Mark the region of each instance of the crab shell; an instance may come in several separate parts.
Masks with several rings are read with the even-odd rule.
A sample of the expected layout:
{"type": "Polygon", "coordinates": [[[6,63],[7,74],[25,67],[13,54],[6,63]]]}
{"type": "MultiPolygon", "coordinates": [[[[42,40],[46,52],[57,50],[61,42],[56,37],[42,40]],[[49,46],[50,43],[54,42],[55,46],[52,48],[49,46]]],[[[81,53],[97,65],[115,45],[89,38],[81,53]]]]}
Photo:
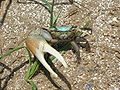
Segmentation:
{"type": "Polygon", "coordinates": [[[71,26],[68,26],[64,27],[58,27],[53,29],[53,28],[48,29],[49,32],[53,39],[57,39],[58,41],[61,40],[70,40],[71,39],[72,40],[75,36],[76,33],[75,28],[74,30],[71,26]]]}

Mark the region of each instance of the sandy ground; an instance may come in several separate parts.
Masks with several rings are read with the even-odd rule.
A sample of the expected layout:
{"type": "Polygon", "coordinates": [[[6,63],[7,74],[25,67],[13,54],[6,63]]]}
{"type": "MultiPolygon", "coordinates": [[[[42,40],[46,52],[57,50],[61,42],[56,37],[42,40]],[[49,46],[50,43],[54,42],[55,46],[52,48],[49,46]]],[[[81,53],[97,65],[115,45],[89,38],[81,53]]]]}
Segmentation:
{"type": "MultiPolygon", "coordinates": [[[[55,62],[55,66],[64,77],[60,78],[54,78],[55,81],[66,90],[120,90],[120,0],[75,0],[77,3],[70,5],[67,0],[56,0],[55,12],[57,13],[60,8],[63,8],[62,14],[61,14],[58,22],[58,26],[65,25],[72,25],[83,26],[86,21],[93,21],[91,26],[92,30],[92,35],[85,37],[88,41],[90,45],[91,50],[92,51],[88,53],[85,49],[80,47],[80,51],[81,63],[77,66],[76,60],[76,56],[70,49],[63,55],[66,61],[69,66],[67,69],[61,66],[60,62],[55,62]],[[66,4],[62,2],[68,2],[66,4]]],[[[49,14],[47,10],[41,5],[32,3],[32,4],[25,3],[25,4],[21,3],[17,3],[16,0],[12,0],[12,2],[7,13],[4,23],[0,29],[0,56],[13,48],[24,45],[24,39],[31,30],[40,29],[40,27],[49,27],[49,14]]],[[[13,53],[5,58],[0,62],[0,90],[31,90],[31,87],[24,79],[25,74],[28,69],[28,55],[26,50],[22,49],[13,53]]],[[[43,73],[39,70],[37,74],[33,78],[33,80],[37,86],[39,90],[58,90],[47,78],[43,73]]],[[[23,2],[26,2],[26,0],[19,0],[23,2]]]]}

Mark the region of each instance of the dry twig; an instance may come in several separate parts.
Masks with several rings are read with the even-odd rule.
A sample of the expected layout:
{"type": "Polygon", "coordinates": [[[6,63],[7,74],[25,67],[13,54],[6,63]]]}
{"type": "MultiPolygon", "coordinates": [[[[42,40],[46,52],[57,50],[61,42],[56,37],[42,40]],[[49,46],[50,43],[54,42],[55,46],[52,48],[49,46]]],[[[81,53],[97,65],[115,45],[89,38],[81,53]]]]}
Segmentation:
{"type": "Polygon", "coordinates": [[[1,0],[0,3],[0,25],[2,25],[4,21],[7,11],[11,2],[11,0],[1,0]]]}

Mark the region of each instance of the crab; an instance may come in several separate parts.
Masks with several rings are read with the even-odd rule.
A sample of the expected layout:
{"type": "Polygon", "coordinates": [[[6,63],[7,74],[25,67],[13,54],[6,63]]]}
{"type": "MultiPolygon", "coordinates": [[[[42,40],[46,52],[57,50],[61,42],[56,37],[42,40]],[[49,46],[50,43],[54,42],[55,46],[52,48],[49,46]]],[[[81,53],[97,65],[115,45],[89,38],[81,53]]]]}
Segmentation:
{"type": "Polygon", "coordinates": [[[68,66],[66,62],[59,52],[50,45],[54,44],[58,42],[64,42],[62,41],[69,42],[70,42],[73,47],[74,47],[77,52],[79,52],[79,48],[77,44],[76,44],[74,40],[78,37],[79,37],[84,33],[82,32],[81,31],[81,30],[73,26],[66,26],[64,27],[60,27],[45,29],[47,28],[42,28],[39,30],[33,30],[28,36],[25,41],[27,47],[38,59],[41,63],[50,73],[52,75],[56,77],[58,77],[58,75],[54,72],[46,61],[44,57],[44,55],[46,52],[56,57],[58,60],[59,61],[60,61],[66,69],[68,66]]]}

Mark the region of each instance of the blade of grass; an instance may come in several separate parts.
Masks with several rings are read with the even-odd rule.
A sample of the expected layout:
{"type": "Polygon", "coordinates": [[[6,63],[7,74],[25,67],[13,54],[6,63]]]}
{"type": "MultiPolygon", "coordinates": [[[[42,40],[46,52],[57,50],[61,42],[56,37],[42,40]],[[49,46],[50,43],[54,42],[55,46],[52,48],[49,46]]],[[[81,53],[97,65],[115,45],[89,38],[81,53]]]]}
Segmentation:
{"type": "Polygon", "coordinates": [[[18,47],[8,51],[8,52],[1,56],[0,55],[0,59],[2,59],[7,56],[14,52],[23,48],[24,48],[28,51],[29,57],[29,64],[31,64],[32,56],[30,52],[25,46],[20,46],[22,47],[18,47]]]}
{"type": "MultiPolygon", "coordinates": [[[[52,7],[50,3],[46,0],[40,0],[44,3],[46,3],[44,5],[48,6],[49,11],[52,7]]],[[[39,0],[33,0],[36,2],[41,3],[39,0]]]]}
{"type": "Polygon", "coordinates": [[[41,64],[37,58],[35,58],[35,62],[32,64],[30,64],[29,68],[25,77],[25,80],[30,83],[31,87],[32,85],[32,90],[37,90],[37,88],[33,81],[31,79],[35,73],[38,69],[40,65],[41,64]]]}
{"type": "Polygon", "coordinates": [[[54,15],[53,20],[53,26],[56,27],[58,18],[60,15],[62,11],[62,9],[60,9],[56,18],[54,15]]]}
{"type": "Polygon", "coordinates": [[[28,81],[32,87],[32,90],[37,90],[37,86],[35,84],[32,80],[28,80],[28,81]]]}
{"type": "MultiPolygon", "coordinates": [[[[46,0],[41,0],[44,4],[45,2],[45,4],[48,8],[50,12],[50,27],[53,28],[54,27],[55,29],[57,21],[60,14],[62,10],[63,9],[59,10],[59,13],[57,17],[55,16],[54,11],[54,0],[53,0],[52,4],[50,3],[46,0]]],[[[34,0],[34,1],[39,2],[38,0],[34,0]]]]}
{"type": "MultiPolygon", "coordinates": [[[[50,11],[52,7],[50,3],[46,0],[40,0],[43,2],[48,6],[48,7],[50,11]]],[[[38,0],[34,0],[36,1],[38,0]]]]}
{"type": "Polygon", "coordinates": [[[90,27],[91,21],[87,21],[83,27],[85,29],[90,27]]]}
{"type": "Polygon", "coordinates": [[[53,0],[52,5],[52,7],[50,11],[50,27],[54,27],[54,19],[56,16],[54,14],[54,0],[53,0]]]}
{"type": "Polygon", "coordinates": [[[18,47],[8,51],[8,52],[1,56],[0,55],[0,59],[2,59],[7,56],[14,52],[15,51],[19,50],[20,49],[25,48],[23,45],[22,47],[18,47]]]}
{"type": "MultiPolygon", "coordinates": [[[[39,66],[38,65],[39,65],[37,59],[34,65],[33,63],[33,67],[32,65],[33,68],[31,70],[31,68],[27,71],[31,72],[27,74],[30,74],[28,78],[27,76],[27,81],[31,84],[32,88],[32,90],[37,90],[37,88],[33,81],[29,79],[31,78],[32,78],[32,77],[37,70],[39,66]],[[37,66],[36,64],[37,63],[37,66]]],[[[20,46],[22,47],[18,47],[13,49],[9,51],[5,54],[1,56],[0,55],[0,59],[2,59],[7,56],[14,52],[23,48],[24,48],[28,51],[29,57],[29,63],[31,67],[32,61],[32,56],[30,52],[25,46],[20,46]]]]}
{"type": "Polygon", "coordinates": [[[30,66],[28,71],[25,77],[26,82],[27,81],[32,78],[32,77],[38,69],[40,65],[40,63],[38,59],[36,59],[34,63],[32,63],[34,64],[30,66]]]}
{"type": "Polygon", "coordinates": [[[29,55],[29,63],[31,66],[32,62],[32,55],[27,47],[25,47],[29,55]]]}
{"type": "Polygon", "coordinates": [[[55,16],[54,11],[54,0],[53,0],[52,5],[52,7],[50,11],[51,16],[50,17],[50,26],[51,28],[55,28],[57,23],[58,18],[62,11],[62,9],[60,9],[57,16],[55,16]]]}

